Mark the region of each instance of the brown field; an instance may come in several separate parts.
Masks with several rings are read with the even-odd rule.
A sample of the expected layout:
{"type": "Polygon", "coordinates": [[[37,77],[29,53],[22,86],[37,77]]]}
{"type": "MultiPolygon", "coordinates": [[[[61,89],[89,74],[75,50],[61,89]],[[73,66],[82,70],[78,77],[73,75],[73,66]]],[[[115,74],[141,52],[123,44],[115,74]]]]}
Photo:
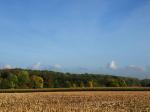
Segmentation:
{"type": "Polygon", "coordinates": [[[113,92],[105,91],[107,92],[102,91],[104,92],[62,92],[32,93],[0,93],[0,112],[150,112],[150,92],[122,92],[113,92]]]}

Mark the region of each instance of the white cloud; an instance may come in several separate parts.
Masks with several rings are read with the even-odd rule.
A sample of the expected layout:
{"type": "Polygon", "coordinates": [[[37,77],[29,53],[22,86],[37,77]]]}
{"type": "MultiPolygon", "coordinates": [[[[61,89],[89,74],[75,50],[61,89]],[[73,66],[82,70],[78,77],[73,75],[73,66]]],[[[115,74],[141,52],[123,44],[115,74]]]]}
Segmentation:
{"type": "Polygon", "coordinates": [[[115,61],[112,60],[107,66],[109,69],[113,70],[117,70],[117,66],[115,61]]]}
{"type": "Polygon", "coordinates": [[[31,69],[33,69],[37,70],[41,69],[41,63],[39,62],[37,63],[33,65],[32,65],[31,69]]]}
{"type": "Polygon", "coordinates": [[[3,68],[6,69],[12,69],[13,67],[11,65],[7,64],[6,66],[5,64],[3,68]]]}
{"type": "Polygon", "coordinates": [[[39,62],[35,64],[30,67],[30,69],[37,70],[57,70],[62,68],[63,67],[59,64],[49,65],[44,65],[39,62]]]}
{"type": "Polygon", "coordinates": [[[126,70],[136,71],[140,72],[144,72],[145,70],[145,68],[141,66],[131,65],[130,65],[126,67],[126,70]]]}
{"type": "Polygon", "coordinates": [[[55,64],[50,67],[57,69],[59,69],[63,67],[59,64],[55,64]]]}

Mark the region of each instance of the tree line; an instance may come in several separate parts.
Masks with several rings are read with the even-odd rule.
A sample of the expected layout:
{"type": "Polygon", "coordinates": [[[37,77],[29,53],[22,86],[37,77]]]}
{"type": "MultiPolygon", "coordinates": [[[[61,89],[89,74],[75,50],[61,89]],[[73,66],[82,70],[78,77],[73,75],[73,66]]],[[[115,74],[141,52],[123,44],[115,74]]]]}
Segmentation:
{"type": "Polygon", "coordinates": [[[135,78],[125,77],[108,75],[104,74],[87,74],[89,73],[82,74],[78,74],[64,73],[51,71],[43,70],[44,71],[37,70],[19,69],[1,69],[0,72],[0,89],[24,89],[43,88],[74,88],[81,87],[79,88],[90,87],[149,87],[150,85],[150,79],[138,80],[140,79],[135,78]]]}

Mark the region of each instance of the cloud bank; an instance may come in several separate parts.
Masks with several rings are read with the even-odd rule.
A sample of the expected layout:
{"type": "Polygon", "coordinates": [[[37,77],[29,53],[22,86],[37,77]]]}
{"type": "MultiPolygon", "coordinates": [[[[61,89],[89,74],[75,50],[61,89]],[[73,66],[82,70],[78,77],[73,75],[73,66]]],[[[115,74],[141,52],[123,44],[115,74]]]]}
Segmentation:
{"type": "Polygon", "coordinates": [[[108,68],[112,70],[117,70],[117,66],[115,61],[113,60],[107,65],[107,69],[108,68]]]}

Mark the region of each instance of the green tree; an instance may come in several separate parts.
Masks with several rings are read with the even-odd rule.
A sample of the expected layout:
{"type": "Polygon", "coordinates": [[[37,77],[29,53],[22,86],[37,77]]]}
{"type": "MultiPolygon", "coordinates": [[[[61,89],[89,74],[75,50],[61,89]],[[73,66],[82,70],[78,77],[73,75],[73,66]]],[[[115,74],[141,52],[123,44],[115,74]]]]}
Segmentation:
{"type": "Polygon", "coordinates": [[[10,89],[9,82],[7,79],[2,79],[1,84],[1,88],[4,89],[10,89]]]}
{"type": "Polygon", "coordinates": [[[2,89],[6,89],[17,88],[18,80],[17,76],[15,75],[10,72],[5,72],[1,75],[3,76],[0,78],[0,84],[2,85],[0,85],[2,89]],[[5,73],[6,76],[4,76],[5,73]],[[2,77],[3,77],[3,78],[2,79],[2,77]]]}
{"type": "Polygon", "coordinates": [[[141,85],[144,87],[150,87],[150,79],[145,79],[141,80],[141,85]]]}
{"type": "Polygon", "coordinates": [[[81,82],[80,85],[81,88],[84,88],[85,87],[83,82],[81,82]]]}
{"type": "Polygon", "coordinates": [[[118,82],[120,87],[126,87],[127,85],[125,81],[120,79],[118,82]]]}
{"type": "Polygon", "coordinates": [[[33,88],[43,88],[43,82],[44,82],[42,77],[38,76],[34,76],[36,75],[32,76],[33,86],[33,88]]]}
{"type": "Polygon", "coordinates": [[[54,87],[56,88],[60,88],[60,85],[58,80],[56,78],[54,82],[54,87]]]}
{"type": "Polygon", "coordinates": [[[29,84],[30,80],[29,73],[26,71],[20,71],[20,73],[18,75],[18,84],[20,88],[27,88],[27,84],[29,84]]]}
{"type": "Polygon", "coordinates": [[[66,81],[66,86],[67,88],[71,88],[71,82],[70,81],[66,81]]]}
{"type": "Polygon", "coordinates": [[[75,88],[77,87],[75,83],[73,83],[72,87],[75,88]]]}
{"type": "Polygon", "coordinates": [[[94,87],[93,84],[93,80],[89,80],[88,83],[88,87],[94,87]]]}
{"type": "Polygon", "coordinates": [[[106,86],[111,87],[119,87],[119,82],[116,80],[112,78],[108,78],[110,79],[107,79],[106,86]]]}
{"type": "Polygon", "coordinates": [[[7,79],[8,81],[9,88],[17,88],[18,81],[18,77],[16,75],[12,74],[10,74],[7,79]]]}

